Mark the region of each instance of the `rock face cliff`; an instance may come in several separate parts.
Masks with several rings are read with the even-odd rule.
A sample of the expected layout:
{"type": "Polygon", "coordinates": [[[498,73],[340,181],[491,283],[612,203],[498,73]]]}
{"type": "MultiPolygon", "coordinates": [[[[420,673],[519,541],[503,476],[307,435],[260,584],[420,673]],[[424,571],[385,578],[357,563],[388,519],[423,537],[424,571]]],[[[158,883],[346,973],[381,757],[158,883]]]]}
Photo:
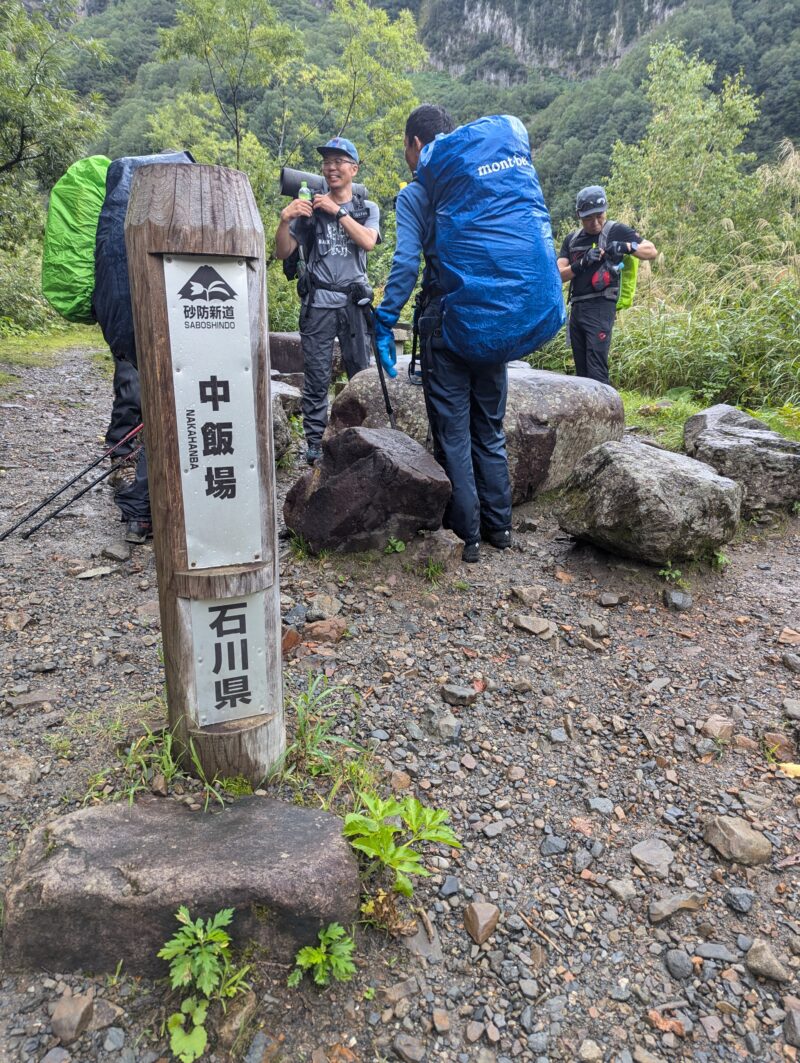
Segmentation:
{"type": "MultiPolygon", "coordinates": [[[[549,0],[422,0],[419,11],[421,33],[435,64],[460,74],[468,62],[484,56],[489,66],[493,55],[503,51],[510,53],[524,66],[549,68],[562,73],[584,73],[615,61],[641,36],[680,6],[682,0],[569,0],[555,10],[549,0]]],[[[493,81],[490,69],[481,74],[493,81]]]]}

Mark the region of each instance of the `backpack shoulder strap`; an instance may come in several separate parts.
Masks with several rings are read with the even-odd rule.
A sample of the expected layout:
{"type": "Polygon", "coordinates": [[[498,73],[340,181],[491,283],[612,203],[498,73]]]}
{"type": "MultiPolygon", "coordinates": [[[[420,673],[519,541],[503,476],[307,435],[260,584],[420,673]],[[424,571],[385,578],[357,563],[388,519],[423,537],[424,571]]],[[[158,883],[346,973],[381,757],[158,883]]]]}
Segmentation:
{"type": "Polygon", "coordinates": [[[612,228],[615,223],[609,219],[604,225],[598,237],[598,247],[602,250],[604,250],[608,241],[608,237],[612,228]]]}

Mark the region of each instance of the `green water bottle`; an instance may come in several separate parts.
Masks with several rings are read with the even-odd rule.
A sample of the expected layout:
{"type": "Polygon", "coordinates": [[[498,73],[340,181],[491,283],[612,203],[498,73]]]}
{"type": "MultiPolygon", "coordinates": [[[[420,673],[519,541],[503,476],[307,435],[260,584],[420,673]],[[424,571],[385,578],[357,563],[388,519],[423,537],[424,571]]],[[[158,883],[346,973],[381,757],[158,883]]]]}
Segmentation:
{"type": "Polygon", "coordinates": [[[306,181],[302,181],[298,192],[297,197],[300,200],[311,202],[313,197],[306,181]]]}

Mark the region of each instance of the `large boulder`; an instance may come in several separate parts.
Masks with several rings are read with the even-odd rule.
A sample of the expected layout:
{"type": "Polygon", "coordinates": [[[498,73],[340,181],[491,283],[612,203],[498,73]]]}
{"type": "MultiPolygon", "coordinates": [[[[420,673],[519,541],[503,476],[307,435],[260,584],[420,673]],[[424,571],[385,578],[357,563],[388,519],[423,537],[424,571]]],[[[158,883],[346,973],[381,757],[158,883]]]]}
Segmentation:
{"type": "Polygon", "coordinates": [[[346,926],[357,916],[360,888],[358,865],[334,815],[255,796],[240,800],[220,814],[203,814],[171,800],[147,799],[129,806],[125,803],[100,805],[52,819],[30,832],[5,897],[3,959],[6,969],[111,972],[123,961],[125,970],[136,975],[165,976],[167,966],[156,957],[159,949],[179,928],[174,916],[181,904],[187,905],[192,915],[206,917],[228,906],[237,910],[230,932],[237,943],[262,945],[275,962],[291,961],[298,947],[315,942],[318,930],[334,920],[346,926]]]}
{"type": "MultiPolygon", "coordinates": [[[[508,365],[509,387],[505,425],[514,504],[520,504],[536,494],[560,486],[580,462],[584,454],[602,442],[621,439],[624,427],[624,413],[621,399],[613,388],[591,380],[533,369],[526,362],[513,362],[508,365]]],[[[332,405],[328,431],[332,433],[354,426],[377,428],[387,426],[388,420],[377,370],[371,367],[355,376],[338,395],[332,405]]],[[[387,381],[398,428],[424,446],[428,435],[428,421],[421,387],[410,382],[406,371],[411,358],[399,357],[397,379],[387,381]]]]}
{"type": "Polygon", "coordinates": [[[302,537],[314,553],[324,550],[350,552],[384,548],[390,537],[406,540],[420,529],[438,529],[451,491],[450,484],[443,470],[424,448],[403,433],[389,429],[350,428],[333,435],[326,433],[322,445],[322,459],[291,487],[284,505],[284,520],[289,529],[302,537]]]}
{"type": "Polygon", "coordinates": [[[724,404],[719,404],[690,417],[684,427],[684,445],[687,453],[741,484],[744,492],[743,511],[749,515],[769,507],[787,507],[800,499],[800,443],[771,430],[769,426],[734,407],[724,404]]]}
{"type": "MultiPolygon", "coordinates": [[[[300,374],[304,372],[304,361],[300,332],[269,332],[269,356],[271,369],[281,374],[300,374]]],[[[342,372],[342,361],[338,338],[334,341],[333,360],[333,378],[342,372]]]]}
{"type": "Polygon", "coordinates": [[[741,487],[732,480],[719,476],[711,467],[693,459],[632,440],[602,444],[587,454],[565,485],[556,507],[560,526],[574,537],[587,540],[610,551],[654,563],[661,563],[680,558],[705,558],[734,536],[739,518],[742,493],[741,487]]]}

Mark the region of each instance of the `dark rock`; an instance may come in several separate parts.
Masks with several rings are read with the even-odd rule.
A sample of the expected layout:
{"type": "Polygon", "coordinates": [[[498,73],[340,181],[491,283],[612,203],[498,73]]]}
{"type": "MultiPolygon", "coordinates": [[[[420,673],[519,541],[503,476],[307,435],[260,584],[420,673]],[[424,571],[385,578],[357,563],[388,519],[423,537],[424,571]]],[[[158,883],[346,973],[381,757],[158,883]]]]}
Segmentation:
{"type": "Polygon", "coordinates": [[[467,706],[473,704],[476,700],[478,696],[478,691],[473,687],[467,687],[450,684],[446,684],[441,687],[441,696],[446,703],[457,706],[467,706]]]}
{"type": "Polygon", "coordinates": [[[685,592],[673,588],[665,587],[662,592],[662,597],[665,605],[672,611],[678,612],[689,611],[693,606],[693,599],[691,595],[685,592]]]}
{"type": "Polygon", "coordinates": [[[130,807],[124,804],[99,805],[51,820],[30,833],[5,897],[4,963],[7,969],[114,971],[121,958],[127,972],[163,977],[166,967],[155,953],[176,930],[175,913],[184,902],[193,912],[212,913],[227,906],[237,909],[231,932],[235,940],[263,945],[278,962],[292,959],[299,946],[315,943],[318,928],[334,921],[347,925],[357,915],[360,890],[358,868],[338,818],[317,810],[300,808],[270,799],[254,797],[241,799],[221,814],[195,813],[176,803],[145,799],[130,807]]]}
{"type": "Polygon", "coordinates": [[[781,657],[781,661],[788,670],[797,674],[800,674],[800,655],[790,652],[784,652],[781,657]]]}
{"type": "MultiPolygon", "coordinates": [[[[623,432],[624,414],[620,398],[613,389],[594,381],[534,369],[523,362],[513,362],[508,365],[509,391],[504,422],[514,503],[518,505],[539,492],[550,490],[563,482],[591,448],[609,439],[621,439],[623,432]]],[[[376,369],[369,369],[356,375],[335,399],[331,409],[330,430],[336,432],[352,426],[385,427],[388,421],[376,369]]],[[[398,377],[387,382],[399,429],[423,445],[429,432],[422,389],[410,384],[407,372],[408,358],[397,359],[398,377]]]]}
{"type": "Polygon", "coordinates": [[[720,476],[708,466],[681,455],[655,449],[630,439],[602,444],[583,457],[579,466],[565,485],[555,507],[561,527],[570,534],[617,553],[650,562],[663,563],[679,558],[704,558],[734,536],[739,518],[742,487],[720,476]]]}
{"type": "Polygon", "coordinates": [[[748,914],[753,905],[755,897],[754,893],[746,889],[738,887],[732,887],[726,891],[723,899],[726,905],[732,910],[740,914],[748,914]]]}
{"type": "Polygon", "coordinates": [[[352,428],[323,438],[321,461],[297,480],[288,493],[284,507],[284,520],[287,527],[304,538],[313,552],[327,550],[350,552],[384,548],[389,538],[409,539],[421,528],[434,529],[439,526],[451,489],[445,473],[424,448],[402,433],[388,429],[352,428]]]}
{"type": "Polygon", "coordinates": [[[690,956],[682,949],[671,949],[666,952],[665,962],[669,973],[675,978],[681,980],[689,978],[693,975],[694,969],[690,956]]]}
{"type": "Polygon", "coordinates": [[[558,855],[565,852],[569,846],[566,840],[554,835],[547,835],[540,846],[540,853],[544,856],[558,855]]]}
{"type": "Polygon", "coordinates": [[[704,942],[697,945],[693,951],[697,955],[704,959],[714,960],[723,963],[732,963],[737,962],[738,957],[734,954],[725,946],[719,943],[711,942],[704,942]]]}
{"type": "Polygon", "coordinates": [[[684,426],[684,440],[687,453],[717,470],[722,475],[740,483],[743,489],[742,511],[744,515],[756,513],[767,507],[785,507],[800,499],[800,442],[789,439],[770,429],[768,425],[731,406],[721,404],[702,411],[689,419],[684,426]]]}
{"type": "Polygon", "coordinates": [[[783,1031],[784,1037],[788,1045],[795,1047],[800,1048],[800,1009],[791,1008],[787,1011],[783,1026],[783,1031]]]}

